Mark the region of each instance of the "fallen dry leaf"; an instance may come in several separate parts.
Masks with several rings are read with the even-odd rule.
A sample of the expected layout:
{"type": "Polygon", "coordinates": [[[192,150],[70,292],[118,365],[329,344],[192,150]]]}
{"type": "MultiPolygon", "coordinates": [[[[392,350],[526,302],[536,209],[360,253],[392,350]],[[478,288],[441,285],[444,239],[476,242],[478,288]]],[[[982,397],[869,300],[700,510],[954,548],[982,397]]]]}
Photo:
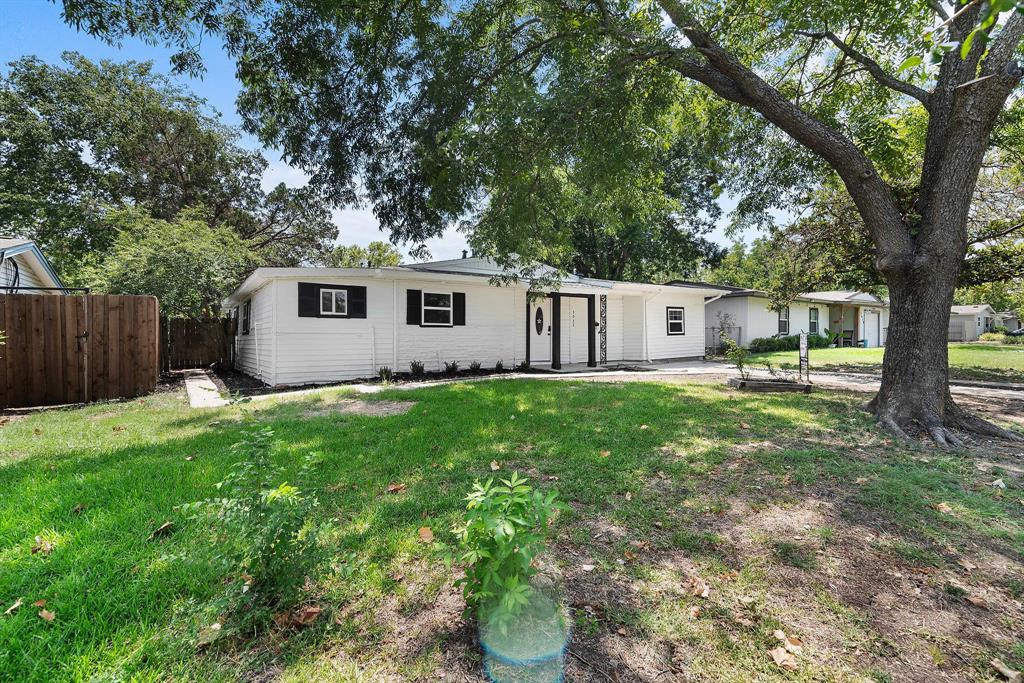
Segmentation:
{"type": "Polygon", "coordinates": [[[691,619],[697,619],[701,616],[702,609],[699,605],[695,605],[690,607],[689,612],[691,619]]]}
{"type": "Polygon", "coordinates": [[[610,451],[608,450],[601,450],[598,454],[602,457],[606,457],[610,456],[610,451]]]}
{"type": "Polygon", "coordinates": [[[595,565],[591,564],[582,564],[581,566],[580,564],[580,569],[585,572],[590,572],[594,571],[595,567],[595,565]]]}
{"type": "Polygon", "coordinates": [[[75,505],[73,509],[72,510],[73,514],[79,514],[83,512],[86,508],[86,505],[80,503],[80,504],[75,505]]]}
{"type": "Polygon", "coordinates": [[[953,510],[949,504],[945,502],[941,502],[934,506],[936,510],[944,514],[951,515],[953,514],[953,510]]]}
{"type": "Polygon", "coordinates": [[[200,630],[197,643],[198,647],[204,647],[214,642],[223,635],[222,625],[216,622],[200,630]]]}
{"type": "Polygon", "coordinates": [[[490,464],[490,469],[493,471],[497,471],[501,469],[501,466],[499,462],[495,460],[492,460],[490,464]]]}
{"type": "Polygon", "coordinates": [[[40,599],[32,603],[33,607],[41,608],[45,606],[48,600],[44,599],[40,599]]]}
{"type": "Polygon", "coordinates": [[[169,535],[173,531],[174,523],[170,521],[167,521],[151,533],[147,540],[153,540],[159,537],[169,535]]]}
{"type": "Polygon", "coordinates": [[[773,635],[782,642],[783,648],[787,651],[795,655],[801,654],[802,650],[802,642],[798,637],[786,634],[782,629],[774,631],[773,635]]]}
{"type": "Polygon", "coordinates": [[[631,492],[627,492],[625,495],[625,500],[627,501],[631,501],[633,497],[631,492]]]}
{"type": "Polygon", "coordinates": [[[297,626],[306,626],[315,621],[322,611],[321,607],[311,605],[300,608],[294,612],[291,619],[291,623],[297,626]]]}
{"type": "Polygon", "coordinates": [[[35,436],[38,436],[42,435],[42,430],[38,428],[34,428],[33,432],[35,436]]]}
{"type": "Polygon", "coordinates": [[[419,528],[418,533],[420,540],[425,543],[431,543],[434,539],[434,535],[432,531],[429,527],[424,526],[424,527],[419,528]]]}
{"type": "Polygon", "coordinates": [[[626,636],[627,635],[627,631],[625,628],[621,627],[617,629],[617,633],[622,636],[626,636]]]}
{"type": "Polygon", "coordinates": [[[31,553],[36,554],[49,555],[52,551],[54,546],[48,539],[44,539],[40,536],[35,536],[35,543],[31,548],[31,553]]]}
{"type": "Polygon", "coordinates": [[[983,597],[974,595],[968,595],[965,599],[971,604],[977,607],[984,609],[988,609],[989,605],[983,597]]]}
{"type": "Polygon", "coordinates": [[[750,428],[750,426],[748,423],[742,422],[740,424],[741,429],[745,429],[745,430],[750,428]]]}
{"type": "Polygon", "coordinates": [[[963,559],[958,560],[958,564],[964,569],[969,572],[977,569],[977,565],[976,565],[966,558],[961,558],[963,559]]]}
{"type": "Polygon", "coordinates": [[[23,603],[22,598],[18,597],[15,602],[6,609],[4,613],[5,616],[9,615],[16,611],[23,603]]]}
{"type": "Polygon", "coordinates": [[[649,426],[645,424],[641,424],[639,428],[642,430],[646,430],[649,429],[649,426]]]}
{"type": "Polygon", "coordinates": [[[194,456],[190,455],[185,457],[185,460],[190,462],[194,460],[194,456]]]}
{"type": "Polygon", "coordinates": [[[39,610],[38,616],[47,622],[52,622],[55,618],[55,613],[45,609],[39,610]]]}
{"type": "Polygon", "coordinates": [[[122,425],[119,425],[112,427],[112,431],[115,432],[121,432],[126,430],[126,427],[122,425]]]}
{"type": "Polygon", "coordinates": [[[403,483],[393,482],[388,485],[387,490],[388,493],[399,493],[403,492],[407,490],[407,485],[403,483]]]}
{"type": "Polygon", "coordinates": [[[797,670],[797,664],[795,656],[783,647],[779,647],[770,651],[769,653],[774,661],[779,667],[791,670],[797,670]]]}
{"type": "Polygon", "coordinates": [[[747,627],[753,627],[755,623],[754,621],[739,613],[734,613],[733,618],[736,623],[742,626],[747,627]]]}
{"type": "Polygon", "coordinates": [[[710,594],[710,588],[706,582],[698,577],[691,577],[689,584],[689,592],[693,597],[708,598],[710,594]]]}
{"type": "Polygon", "coordinates": [[[868,482],[870,480],[866,477],[859,477],[854,480],[855,485],[862,485],[868,482]]]}
{"type": "Polygon", "coordinates": [[[1006,489],[1006,485],[1001,478],[993,481],[988,484],[988,485],[993,487],[1002,489],[1006,489]]]}
{"type": "Polygon", "coordinates": [[[625,551],[623,556],[625,560],[630,561],[634,561],[637,557],[637,555],[631,551],[627,550],[628,551],[625,551]]]}
{"type": "Polygon", "coordinates": [[[548,481],[559,481],[560,479],[558,476],[550,475],[547,478],[548,481]]]}

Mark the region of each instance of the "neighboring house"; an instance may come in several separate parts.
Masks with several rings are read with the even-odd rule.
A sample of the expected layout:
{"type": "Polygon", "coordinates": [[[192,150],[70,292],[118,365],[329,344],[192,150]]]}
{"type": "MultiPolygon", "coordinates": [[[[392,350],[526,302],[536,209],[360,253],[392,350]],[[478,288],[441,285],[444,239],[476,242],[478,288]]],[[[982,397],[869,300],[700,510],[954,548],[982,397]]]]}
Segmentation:
{"type": "Polygon", "coordinates": [[[827,291],[802,293],[781,310],[772,310],[767,292],[729,286],[727,294],[707,299],[705,315],[708,326],[707,334],[710,341],[718,336],[723,321],[729,322],[727,333],[741,345],[748,346],[753,339],[806,332],[810,334],[823,334],[830,332],[837,335],[841,344],[846,346],[861,345],[876,347],[885,345],[889,318],[889,308],[887,302],[871,294],[849,291],[827,291]]]}
{"type": "Polygon", "coordinates": [[[65,292],[63,283],[37,246],[31,240],[4,238],[0,238],[0,293],[11,294],[17,293],[38,294],[59,294],[65,292]]]}
{"type": "Polygon", "coordinates": [[[1004,324],[1004,314],[997,313],[989,304],[976,304],[974,305],[956,305],[951,307],[949,326],[949,341],[976,341],[983,333],[991,331],[995,326],[1004,324]]]}
{"type": "Polygon", "coordinates": [[[1005,312],[996,312],[997,319],[996,324],[1007,328],[1008,331],[1015,331],[1020,329],[1024,324],[1019,316],[1010,310],[1005,312]]]}
{"type": "Polygon", "coordinates": [[[237,314],[236,368],[273,386],[320,383],[375,376],[384,365],[398,372],[408,371],[411,361],[421,361],[428,371],[443,370],[445,362],[458,362],[463,369],[475,360],[490,368],[500,360],[508,369],[524,362],[536,367],[560,368],[571,363],[594,367],[605,363],[636,362],[698,357],[704,354],[704,298],[724,291],[713,285],[696,284],[680,286],[617,282],[570,276],[563,278],[557,291],[545,292],[530,301],[527,281],[497,287],[490,279],[504,273],[488,258],[468,258],[382,268],[261,268],[252,273],[224,303],[237,314]]]}

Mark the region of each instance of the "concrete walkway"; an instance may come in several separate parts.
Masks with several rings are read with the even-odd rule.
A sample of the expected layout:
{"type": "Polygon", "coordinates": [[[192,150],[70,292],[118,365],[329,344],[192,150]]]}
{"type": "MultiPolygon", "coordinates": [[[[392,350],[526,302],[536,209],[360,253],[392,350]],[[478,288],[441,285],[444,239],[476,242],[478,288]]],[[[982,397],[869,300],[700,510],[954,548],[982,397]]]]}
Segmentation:
{"type": "Polygon", "coordinates": [[[198,369],[183,370],[185,386],[191,408],[215,408],[227,405],[227,401],[222,398],[218,388],[206,370],[198,369]]]}

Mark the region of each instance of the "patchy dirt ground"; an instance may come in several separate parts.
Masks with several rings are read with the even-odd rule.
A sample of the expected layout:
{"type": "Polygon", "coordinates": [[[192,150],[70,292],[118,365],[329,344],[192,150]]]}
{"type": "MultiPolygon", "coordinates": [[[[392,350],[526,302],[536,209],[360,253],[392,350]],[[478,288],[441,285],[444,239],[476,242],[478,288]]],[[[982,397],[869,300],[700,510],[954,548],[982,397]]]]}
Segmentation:
{"type": "Polygon", "coordinates": [[[392,416],[405,413],[416,403],[412,401],[396,401],[380,400],[368,401],[356,399],[341,398],[334,401],[322,403],[303,412],[303,417],[316,417],[330,415],[336,415],[392,416]]]}

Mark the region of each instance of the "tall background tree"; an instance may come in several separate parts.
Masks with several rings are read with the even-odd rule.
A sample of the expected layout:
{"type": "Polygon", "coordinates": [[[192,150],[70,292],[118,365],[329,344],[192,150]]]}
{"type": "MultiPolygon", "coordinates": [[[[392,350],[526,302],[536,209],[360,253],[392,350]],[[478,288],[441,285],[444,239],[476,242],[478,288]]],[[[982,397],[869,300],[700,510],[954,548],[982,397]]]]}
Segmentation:
{"type": "Polygon", "coordinates": [[[718,179],[745,193],[741,208],[749,216],[766,215],[796,194],[834,181],[848,193],[867,234],[874,267],[890,292],[892,314],[881,387],[871,406],[880,423],[899,435],[921,426],[938,444],[959,443],[955,428],[1020,439],[963,411],[948,393],[947,315],[969,246],[968,221],[974,189],[997,121],[1023,75],[1017,59],[1024,21],[1012,1],[840,0],[831,3],[590,0],[565,1],[480,0],[422,3],[377,0],[361,3],[143,1],[114,11],[104,0],[65,0],[65,17],[72,23],[109,39],[138,32],[182,46],[178,67],[198,68],[194,31],[218,30],[237,59],[244,90],[239,104],[248,127],[300,164],[338,201],[353,199],[360,178],[383,224],[401,241],[435,235],[454,219],[481,207],[471,238],[505,258],[554,241],[562,187],[635,188],[636,208],[642,213],[665,183],[656,160],[689,121],[728,151],[718,179]],[[927,117],[920,161],[905,158],[898,122],[913,108],[927,117]],[[927,68],[919,55],[931,50],[935,63],[927,68]]]}
{"type": "MultiPolygon", "coordinates": [[[[13,62],[0,82],[0,224],[5,232],[36,240],[68,282],[102,287],[129,281],[107,277],[123,264],[108,262],[126,254],[125,243],[139,242],[140,226],[149,226],[144,243],[158,231],[152,226],[161,225],[177,238],[187,229],[196,229],[195,244],[213,245],[210,235],[235,236],[227,246],[233,253],[242,248],[250,253],[237,263],[286,266],[322,260],[337,235],[328,204],[315,188],[289,188],[282,184],[264,193],[260,182],[268,163],[260,153],[241,147],[238,131],[225,126],[203,101],[153,71],[151,63],[94,63],[75,53],[65,53],[62,65],[50,65],[30,56],[13,62]]],[[[217,268],[209,280],[221,284],[217,294],[205,286],[198,290],[219,298],[236,283],[217,268]]],[[[185,248],[187,239],[168,240],[165,249],[185,248]]],[[[164,311],[173,314],[184,309],[174,305],[164,311]]],[[[134,291],[158,293],[153,288],[134,291]]]]}

